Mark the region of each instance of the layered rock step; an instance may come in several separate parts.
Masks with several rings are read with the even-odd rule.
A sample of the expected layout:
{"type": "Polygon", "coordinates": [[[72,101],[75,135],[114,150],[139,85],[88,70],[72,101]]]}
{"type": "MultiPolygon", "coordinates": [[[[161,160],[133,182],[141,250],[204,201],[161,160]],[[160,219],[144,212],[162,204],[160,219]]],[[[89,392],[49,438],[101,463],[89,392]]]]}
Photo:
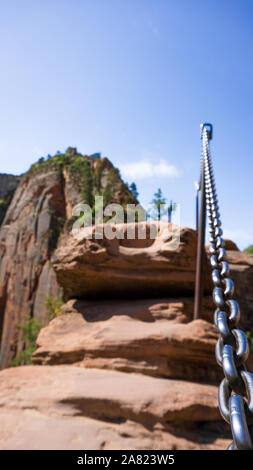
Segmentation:
{"type": "MultiPolygon", "coordinates": [[[[66,237],[55,252],[51,260],[55,271],[58,283],[63,288],[65,300],[70,298],[103,300],[107,298],[114,298],[126,299],[158,297],[193,297],[195,288],[197,241],[197,233],[191,228],[172,226],[162,220],[156,227],[157,234],[156,238],[151,239],[151,226],[157,223],[143,222],[117,225],[118,229],[122,231],[122,238],[115,238],[111,240],[106,238],[96,239],[96,225],[89,230],[91,239],[84,236],[77,239],[70,235],[66,237]],[[137,237],[143,230],[146,234],[145,240],[137,237]],[[175,244],[175,234],[180,237],[179,245],[175,244]],[[133,239],[128,239],[128,230],[132,231],[133,239]]],[[[231,240],[226,240],[225,245],[227,253],[226,258],[230,267],[230,275],[235,285],[234,299],[240,303],[241,311],[240,328],[253,332],[252,322],[253,304],[252,286],[253,280],[253,255],[241,253],[231,240]]],[[[210,254],[207,246],[207,256],[204,256],[204,287],[206,296],[211,294],[213,288],[210,265],[207,259],[210,254]]]]}
{"type": "Polygon", "coordinates": [[[79,368],[65,365],[59,366],[25,366],[14,369],[6,369],[0,373],[0,415],[1,419],[0,442],[1,449],[113,449],[129,449],[207,448],[225,448],[229,441],[226,436],[220,437],[222,425],[217,403],[217,386],[149,377],[140,374],[79,368]]]}
{"type": "MultiPolygon", "coordinates": [[[[206,320],[201,319],[192,321],[192,299],[165,299],[159,302],[153,299],[136,301],[108,301],[103,303],[71,300],[63,308],[63,313],[52,321],[47,327],[42,329],[37,340],[38,347],[33,356],[33,363],[38,364],[72,364],[88,368],[113,369],[122,371],[142,373],[148,375],[215,383],[221,378],[221,370],[216,362],[214,352],[218,335],[216,327],[206,320]]],[[[208,319],[212,311],[209,307],[210,300],[205,299],[205,315],[208,319]]]]}
{"type": "MultiPolygon", "coordinates": [[[[122,232],[120,238],[107,239],[101,232],[101,239],[97,238],[95,225],[90,232],[91,239],[84,235],[79,239],[71,236],[55,251],[52,262],[59,283],[64,289],[65,298],[91,298],[102,299],[106,297],[115,298],[127,298],[168,295],[173,296],[193,295],[195,282],[197,235],[195,231],[189,228],[182,228],[174,226],[164,221],[158,222],[140,222],[136,224],[114,224],[114,229],[122,232]],[[145,239],[138,238],[139,231],[146,234],[145,239]],[[152,236],[152,227],[156,228],[156,236],[152,236]],[[132,230],[132,240],[128,235],[128,230],[132,230]],[[177,243],[176,237],[179,237],[179,243],[177,243]]],[[[211,292],[211,280],[208,274],[205,280],[205,292],[211,292]]],[[[205,256],[204,261],[206,273],[210,271],[205,256]]]]}

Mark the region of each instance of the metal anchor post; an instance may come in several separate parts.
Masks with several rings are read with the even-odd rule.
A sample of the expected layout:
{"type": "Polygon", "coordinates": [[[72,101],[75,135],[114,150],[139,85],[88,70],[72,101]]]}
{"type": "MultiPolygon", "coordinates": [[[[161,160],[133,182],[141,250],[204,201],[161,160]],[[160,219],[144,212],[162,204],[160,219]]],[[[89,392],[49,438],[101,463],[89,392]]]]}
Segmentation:
{"type": "MultiPolygon", "coordinates": [[[[205,186],[204,157],[202,153],[201,177],[200,184],[200,214],[198,218],[198,234],[197,249],[196,272],[195,285],[194,308],[194,320],[200,318],[200,314],[202,303],[203,292],[204,282],[204,273],[203,269],[204,253],[205,238],[206,218],[206,201],[205,186]]],[[[203,136],[203,131],[205,127],[207,130],[207,135],[209,140],[211,140],[213,131],[212,129],[212,125],[208,123],[204,123],[200,125],[201,140],[203,136]]]]}

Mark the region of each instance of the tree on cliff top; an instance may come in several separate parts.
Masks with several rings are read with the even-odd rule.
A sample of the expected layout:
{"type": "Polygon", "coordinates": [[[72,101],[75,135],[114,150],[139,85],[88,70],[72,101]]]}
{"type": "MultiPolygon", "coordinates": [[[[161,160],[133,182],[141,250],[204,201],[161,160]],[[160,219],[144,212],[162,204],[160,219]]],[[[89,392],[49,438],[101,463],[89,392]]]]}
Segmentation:
{"type": "Polygon", "coordinates": [[[131,192],[136,199],[138,199],[139,194],[137,188],[136,184],[133,182],[132,182],[129,188],[131,192]]]}
{"type": "Polygon", "coordinates": [[[159,187],[156,193],[155,193],[153,198],[151,202],[152,206],[151,210],[149,212],[150,217],[154,220],[159,219],[157,220],[161,220],[162,216],[166,214],[167,210],[165,207],[166,202],[166,198],[164,197],[163,196],[162,191],[159,187]]]}

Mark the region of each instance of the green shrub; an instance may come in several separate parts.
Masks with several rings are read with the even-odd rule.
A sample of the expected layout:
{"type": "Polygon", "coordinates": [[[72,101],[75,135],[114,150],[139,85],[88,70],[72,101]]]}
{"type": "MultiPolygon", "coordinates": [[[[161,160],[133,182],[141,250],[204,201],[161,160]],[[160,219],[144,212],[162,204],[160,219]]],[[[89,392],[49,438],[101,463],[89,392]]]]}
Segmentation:
{"type": "Polygon", "coordinates": [[[104,190],[103,198],[104,206],[106,206],[110,203],[112,202],[113,198],[113,197],[110,184],[109,183],[106,187],[105,192],[104,190]]]}
{"type": "Polygon", "coordinates": [[[83,199],[83,202],[87,204],[92,208],[94,204],[94,197],[93,193],[94,181],[91,165],[89,161],[83,157],[77,157],[74,161],[70,166],[70,173],[72,177],[78,181],[81,190],[81,194],[83,199]]]}
{"type": "MultiPolygon", "coordinates": [[[[43,326],[41,322],[36,318],[30,318],[25,325],[19,325],[19,329],[23,330],[24,332],[25,349],[18,354],[12,359],[10,363],[10,367],[14,367],[22,365],[27,365],[32,364],[32,355],[36,348],[36,340],[38,336],[39,332],[43,326]]],[[[61,296],[59,298],[55,299],[49,296],[46,300],[45,305],[47,309],[47,314],[48,320],[51,320],[61,313],[61,306],[64,304],[61,296]]]]}
{"type": "Polygon", "coordinates": [[[32,164],[30,168],[28,173],[36,173],[37,171],[41,171],[42,167],[45,170],[51,169],[53,168],[61,170],[62,167],[69,164],[70,160],[70,155],[61,153],[58,151],[56,155],[52,157],[51,155],[48,155],[46,160],[44,157],[39,158],[39,160],[34,164],[32,164]]]}
{"type": "Polygon", "coordinates": [[[55,299],[52,297],[47,297],[45,304],[45,306],[47,310],[47,317],[50,321],[57,316],[61,314],[61,308],[63,304],[63,301],[62,296],[61,296],[56,299],[55,299]]]}
{"type": "Polygon", "coordinates": [[[251,245],[245,249],[244,248],[244,252],[249,254],[253,254],[253,245],[251,245]]]}
{"type": "Polygon", "coordinates": [[[11,361],[10,366],[14,367],[22,365],[27,365],[32,363],[32,360],[31,360],[33,352],[36,350],[36,340],[39,332],[42,327],[42,323],[36,318],[30,318],[25,325],[19,325],[19,328],[24,331],[25,346],[27,347],[22,351],[11,361]]]}

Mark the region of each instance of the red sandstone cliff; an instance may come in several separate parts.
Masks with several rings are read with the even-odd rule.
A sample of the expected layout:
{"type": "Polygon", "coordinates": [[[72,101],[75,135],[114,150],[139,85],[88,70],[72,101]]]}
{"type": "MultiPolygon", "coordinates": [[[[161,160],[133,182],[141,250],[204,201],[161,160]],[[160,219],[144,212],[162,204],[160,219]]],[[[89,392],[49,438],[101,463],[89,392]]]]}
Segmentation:
{"type": "Polygon", "coordinates": [[[52,254],[60,242],[60,238],[65,236],[71,228],[72,209],[77,203],[82,202],[86,194],[92,198],[95,193],[106,194],[110,196],[110,202],[119,202],[123,204],[131,200],[137,202],[121,179],[117,171],[107,158],[94,160],[89,157],[84,157],[77,153],[75,149],[69,148],[64,155],[58,155],[50,160],[35,164],[28,173],[23,175],[10,204],[0,229],[0,332],[1,340],[0,367],[3,368],[9,365],[11,359],[17,355],[24,347],[24,332],[18,328],[32,317],[37,318],[43,323],[47,322],[45,302],[48,297],[58,298],[61,290],[50,262],[52,254]]]}
{"type": "MultiPolygon", "coordinates": [[[[21,179],[4,219],[0,231],[0,314],[2,334],[1,351],[1,368],[7,367],[14,356],[25,346],[23,331],[18,327],[30,318],[36,318],[48,325],[40,330],[32,365],[6,369],[0,372],[0,449],[224,449],[231,440],[229,427],[222,420],[218,410],[217,385],[223,373],[215,361],[214,349],[218,334],[213,322],[214,307],[210,295],[211,290],[210,271],[205,258],[205,294],[201,318],[193,322],[193,302],[197,237],[195,231],[187,228],[180,229],[180,244],[176,249],[165,229],[167,224],[161,224],[156,240],[128,240],[126,236],[120,240],[74,239],[69,232],[73,206],[98,190],[116,202],[127,203],[132,196],[107,159],[95,160],[86,157],[91,173],[73,148],[63,156],[56,156],[54,161],[38,163],[21,179]],[[49,296],[57,299],[61,293],[66,303],[60,308],[61,314],[49,322],[44,300],[49,296]]],[[[235,297],[241,305],[241,328],[252,330],[252,300],[250,287],[253,280],[253,256],[239,252],[232,243],[227,243],[227,257],[235,284],[235,297]]],[[[126,235],[127,227],[124,223],[122,232],[126,235]]],[[[248,363],[252,371],[252,356],[248,363]]]]}

